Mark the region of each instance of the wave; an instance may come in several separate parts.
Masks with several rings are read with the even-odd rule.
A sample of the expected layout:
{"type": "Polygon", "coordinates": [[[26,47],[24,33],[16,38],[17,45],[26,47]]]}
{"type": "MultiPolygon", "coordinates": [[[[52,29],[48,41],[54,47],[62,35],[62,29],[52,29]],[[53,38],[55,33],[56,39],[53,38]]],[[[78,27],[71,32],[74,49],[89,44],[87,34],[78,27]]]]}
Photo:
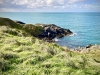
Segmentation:
{"type": "Polygon", "coordinates": [[[76,33],[74,33],[69,36],[74,36],[78,34],[76,33]]]}
{"type": "Polygon", "coordinates": [[[55,42],[60,41],[58,38],[55,38],[53,39],[55,42]]]}

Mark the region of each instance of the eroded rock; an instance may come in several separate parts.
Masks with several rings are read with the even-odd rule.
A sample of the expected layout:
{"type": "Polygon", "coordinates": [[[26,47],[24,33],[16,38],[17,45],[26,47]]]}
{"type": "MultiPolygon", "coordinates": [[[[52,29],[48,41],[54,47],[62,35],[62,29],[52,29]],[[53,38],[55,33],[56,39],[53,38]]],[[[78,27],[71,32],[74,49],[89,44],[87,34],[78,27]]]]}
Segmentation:
{"type": "Polygon", "coordinates": [[[38,36],[41,38],[46,38],[50,39],[50,40],[55,38],[59,38],[63,37],[67,35],[71,35],[72,33],[69,29],[65,29],[55,25],[56,24],[48,24],[50,25],[45,25],[43,26],[43,30],[41,34],[38,36]]]}

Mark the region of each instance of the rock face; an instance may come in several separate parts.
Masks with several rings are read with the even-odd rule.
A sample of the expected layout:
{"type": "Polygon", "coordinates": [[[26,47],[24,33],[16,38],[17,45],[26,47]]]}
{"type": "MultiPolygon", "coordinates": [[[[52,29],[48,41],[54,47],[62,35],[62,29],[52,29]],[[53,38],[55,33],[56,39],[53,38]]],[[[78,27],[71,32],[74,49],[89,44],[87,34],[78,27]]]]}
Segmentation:
{"type": "Polygon", "coordinates": [[[24,24],[26,23],[16,20],[13,21],[16,23],[20,24],[24,24]]]}
{"type": "Polygon", "coordinates": [[[41,34],[38,35],[39,38],[45,38],[49,40],[51,40],[55,38],[60,38],[65,36],[68,35],[72,34],[72,33],[69,29],[65,29],[57,26],[53,24],[48,24],[50,25],[45,25],[43,26],[43,30],[41,34]]]}
{"type": "MultiPolygon", "coordinates": [[[[38,27],[42,27],[42,29],[41,33],[37,34],[36,32],[37,35],[33,35],[36,37],[47,41],[51,41],[55,38],[61,38],[67,35],[71,35],[72,33],[69,29],[65,29],[55,25],[56,24],[51,24],[45,25],[47,24],[41,24],[43,25],[39,24],[33,25],[31,23],[31,29],[29,25],[28,27],[28,24],[26,24],[23,22],[17,20],[13,21],[18,24],[23,25],[23,27],[27,25],[26,29],[29,29],[32,33],[30,34],[32,34],[36,33],[32,30],[34,30],[34,27],[38,26],[38,27]]],[[[40,31],[39,28],[37,28],[36,31],[40,31]]]]}
{"type": "Polygon", "coordinates": [[[88,48],[93,47],[91,46],[93,45],[89,44],[85,47],[88,48]]]}

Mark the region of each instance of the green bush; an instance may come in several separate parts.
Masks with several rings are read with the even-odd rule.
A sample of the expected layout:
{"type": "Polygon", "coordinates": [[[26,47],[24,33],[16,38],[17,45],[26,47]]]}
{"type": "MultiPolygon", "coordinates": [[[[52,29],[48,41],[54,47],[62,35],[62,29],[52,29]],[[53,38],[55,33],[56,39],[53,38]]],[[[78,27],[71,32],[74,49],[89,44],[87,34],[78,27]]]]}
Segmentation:
{"type": "Polygon", "coordinates": [[[10,63],[2,59],[0,59],[0,71],[4,72],[10,70],[14,68],[9,64],[10,63]]]}
{"type": "Polygon", "coordinates": [[[2,53],[1,57],[6,60],[8,60],[14,58],[18,58],[18,55],[17,55],[13,53],[7,52],[9,53],[2,53]]]}
{"type": "Polygon", "coordinates": [[[42,31],[44,29],[40,26],[37,26],[29,24],[27,25],[23,25],[23,30],[24,30],[34,36],[38,36],[42,31]]]}

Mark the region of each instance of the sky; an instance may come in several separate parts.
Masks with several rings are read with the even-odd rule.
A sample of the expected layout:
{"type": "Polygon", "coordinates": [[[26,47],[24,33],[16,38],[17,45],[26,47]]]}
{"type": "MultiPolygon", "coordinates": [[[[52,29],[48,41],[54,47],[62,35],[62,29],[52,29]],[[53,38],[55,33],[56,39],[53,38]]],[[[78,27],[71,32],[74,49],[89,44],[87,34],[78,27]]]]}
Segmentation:
{"type": "Polygon", "coordinates": [[[0,12],[100,12],[100,0],[0,0],[0,12]]]}

